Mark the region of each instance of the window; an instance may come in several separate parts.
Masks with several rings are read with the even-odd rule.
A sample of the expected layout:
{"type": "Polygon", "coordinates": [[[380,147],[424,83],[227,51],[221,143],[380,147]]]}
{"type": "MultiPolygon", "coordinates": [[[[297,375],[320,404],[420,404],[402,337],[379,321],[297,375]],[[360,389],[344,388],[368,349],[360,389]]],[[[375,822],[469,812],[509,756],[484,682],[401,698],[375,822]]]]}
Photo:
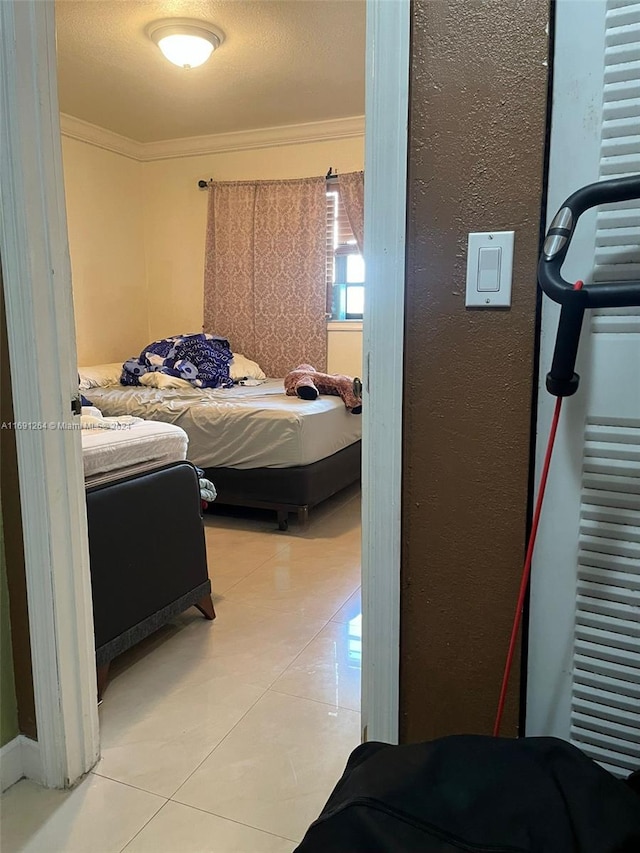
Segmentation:
{"type": "Polygon", "coordinates": [[[340,201],[335,180],[327,183],[327,277],[328,311],[332,320],[358,320],[363,319],[365,283],[365,271],[364,260],[359,250],[345,211],[340,201]]]}

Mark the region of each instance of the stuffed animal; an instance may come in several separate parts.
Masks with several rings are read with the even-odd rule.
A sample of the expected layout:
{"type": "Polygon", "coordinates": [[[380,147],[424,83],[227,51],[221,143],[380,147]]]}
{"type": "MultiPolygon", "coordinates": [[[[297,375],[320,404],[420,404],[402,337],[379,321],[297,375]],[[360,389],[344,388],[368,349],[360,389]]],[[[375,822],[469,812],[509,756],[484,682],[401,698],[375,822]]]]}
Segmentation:
{"type": "Polygon", "coordinates": [[[349,412],[353,414],[360,414],[362,410],[362,402],[361,398],[362,386],[360,379],[338,374],[327,374],[318,372],[311,365],[301,364],[284,378],[285,393],[290,396],[296,396],[306,400],[315,400],[319,394],[334,395],[340,396],[349,412]]]}

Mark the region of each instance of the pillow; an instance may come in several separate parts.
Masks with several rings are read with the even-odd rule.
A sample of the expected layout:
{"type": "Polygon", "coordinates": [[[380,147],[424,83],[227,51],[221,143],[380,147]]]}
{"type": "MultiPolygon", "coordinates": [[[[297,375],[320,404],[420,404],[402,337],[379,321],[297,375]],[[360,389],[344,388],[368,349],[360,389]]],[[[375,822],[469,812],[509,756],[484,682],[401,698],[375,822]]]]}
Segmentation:
{"type": "Polygon", "coordinates": [[[119,384],[123,368],[121,363],[111,363],[79,368],[79,387],[82,391],[94,388],[117,384],[119,384]]]}
{"type": "Polygon", "coordinates": [[[194,388],[192,383],[179,377],[175,377],[158,371],[151,371],[137,377],[140,385],[162,389],[194,388]]]}
{"type": "Polygon", "coordinates": [[[265,374],[257,363],[248,359],[243,354],[233,353],[233,359],[229,365],[231,379],[237,381],[244,378],[251,379],[259,379],[261,380],[266,378],[265,374]]]}
{"type": "Polygon", "coordinates": [[[85,417],[102,418],[103,416],[101,411],[96,407],[90,405],[85,407],[83,404],[81,415],[85,417]]]}

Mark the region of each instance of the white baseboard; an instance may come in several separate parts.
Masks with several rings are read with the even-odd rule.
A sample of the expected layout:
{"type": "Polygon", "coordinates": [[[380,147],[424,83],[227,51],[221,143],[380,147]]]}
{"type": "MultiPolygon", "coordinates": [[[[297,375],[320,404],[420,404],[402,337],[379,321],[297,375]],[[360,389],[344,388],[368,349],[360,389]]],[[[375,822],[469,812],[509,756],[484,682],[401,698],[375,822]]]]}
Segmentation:
{"type": "Polygon", "coordinates": [[[4,791],[23,777],[30,779],[41,785],[43,781],[42,765],[38,741],[31,740],[23,735],[19,735],[0,749],[0,790],[4,791]]]}
{"type": "Polygon", "coordinates": [[[24,776],[22,756],[22,751],[21,736],[18,736],[0,748],[0,776],[1,790],[4,791],[24,776]]]}
{"type": "Polygon", "coordinates": [[[38,742],[21,735],[22,747],[21,751],[22,753],[23,775],[27,778],[39,784],[44,784],[44,776],[40,746],[38,742]]]}

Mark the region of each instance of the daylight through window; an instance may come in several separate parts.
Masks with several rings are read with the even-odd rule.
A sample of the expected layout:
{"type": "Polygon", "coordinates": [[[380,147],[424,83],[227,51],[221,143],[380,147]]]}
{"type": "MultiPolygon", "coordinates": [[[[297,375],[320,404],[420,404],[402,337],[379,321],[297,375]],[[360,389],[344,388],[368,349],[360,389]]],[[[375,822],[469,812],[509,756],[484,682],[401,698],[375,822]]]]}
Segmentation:
{"type": "Polygon", "coordinates": [[[363,318],[365,291],[365,269],[364,260],[359,250],[344,207],[341,203],[337,188],[334,181],[327,186],[327,278],[328,306],[332,320],[359,320],[363,318]]]}

